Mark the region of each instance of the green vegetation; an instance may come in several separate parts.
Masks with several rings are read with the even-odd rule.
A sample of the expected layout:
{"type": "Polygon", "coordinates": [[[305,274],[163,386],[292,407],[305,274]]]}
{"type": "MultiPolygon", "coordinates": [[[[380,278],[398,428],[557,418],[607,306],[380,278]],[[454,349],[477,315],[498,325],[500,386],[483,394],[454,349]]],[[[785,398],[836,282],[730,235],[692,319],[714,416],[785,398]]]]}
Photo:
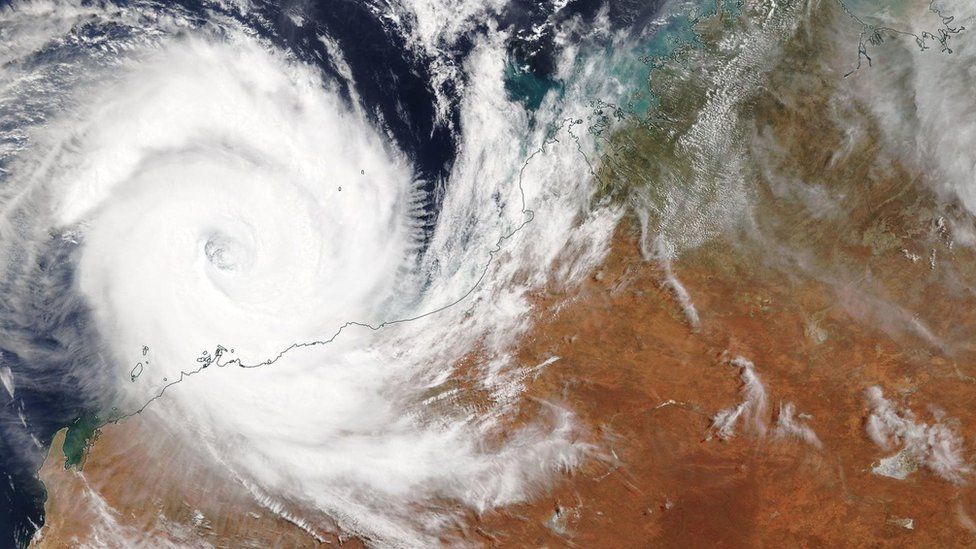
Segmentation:
{"type": "Polygon", "coordinates": [[[87,451],[98,435],[99,429],[104,423],[98,415],[92,412],[88,412],[75,419],[68,427],[63,446],[63,451],[65,455],[65,468],[75,467],[81,469],[87,451]]]}

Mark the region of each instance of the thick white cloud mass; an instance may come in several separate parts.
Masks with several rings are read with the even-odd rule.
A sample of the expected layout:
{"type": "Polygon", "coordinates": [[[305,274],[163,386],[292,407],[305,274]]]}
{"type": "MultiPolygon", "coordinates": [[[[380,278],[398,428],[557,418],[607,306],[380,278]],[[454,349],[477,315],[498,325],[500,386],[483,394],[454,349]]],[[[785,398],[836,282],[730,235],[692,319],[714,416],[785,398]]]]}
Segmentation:
{"type": "MultiPolygon", "coordinates": [[[[27,2],[1,12],[6,30],[3,102],[28,105],[18,112],[32,118],[8,157],[3,203],[5,273],[25,254],[42,254],[51,238],[76,245],[63,267],[72,273],[67,291],[83,301],[94,319],[97,351],[109,381],[86,389],[109,396],[119,415],[137,411],[198,445],[270,506],[285,504],[309,524],[331,516],[345,529],[384,544],[426,545],[458,517],[432,502],[451,500],[477,512],[521,500],[581,459],[588,448],[564,403],[553,403],[525,426],[506,427],[520,404],[522,368],[509,353],[530,322],[529,290],[577,281],[604,257],[619,211],[591,207],[593,142],[581,123],[590,96],[615,97],[625,90],[605,73],[605,57],[589,60],[575,48],[567,48],[557,70],[569,86],[548,95],[535,115],[504,92],[505,37],[494,31],[480,35],[467,61],[440,76],[464,75],[457,154],[433,233],[423,242],[421,185],[408,158],[382,127],[373,127],[360,105],[343,101],[333,81],[235,23],[195,25],[170,12],[27,2]],[[475,352],[482,358],[469,384],[483,402],[475,406],[447,382],[460,360],[475,352]],[[78,33],[82,18],[148,28],[113,41],[78,33]],[[80,54],[63,60],[28,59],[53,42],[78,40],[80,54]]],[[[419,13],[422,35],[444,37],[467,24],[466,11],[438,32],[428,14],[419,13]]]]}

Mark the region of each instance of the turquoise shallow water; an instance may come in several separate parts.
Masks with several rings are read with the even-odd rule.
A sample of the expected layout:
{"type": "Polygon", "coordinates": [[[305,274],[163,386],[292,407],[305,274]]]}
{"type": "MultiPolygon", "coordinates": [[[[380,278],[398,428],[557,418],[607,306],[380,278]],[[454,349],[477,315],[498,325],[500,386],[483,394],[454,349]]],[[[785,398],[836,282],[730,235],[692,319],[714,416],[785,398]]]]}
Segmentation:
{"type": "MultiPolygon", "coordinates": [[[[614,104],[628,114],[642,117],[658,103],[647,85],[651,67],[656,63],[664,62],[682,48],[699,46],[700,41],[694,27],[700,18],[715,15],[716,5],[713,0],[699,0],[695,2],[670,2],[665,4],[658,16],[654,19],[632,39],[622,44],[612,43],[601,46],[594,44],[584,49],[577,62],[577,66],[589,58],[597,57],[607,65],[607,76],[616,80],[623,90],[621,97],[600,99],[614,104]]],[[[517,99],[531,112],[539,108],[548,93],[563,94],[565,84],[547,75],[541,74],[523,66],[518,59],[512,59],[506,67],[506,90],[510,98],[517,99]]],[[[741,10],[741,2],[737,0],[723,4],[723,14],[730,17],[736,16],[741,10]]]]}

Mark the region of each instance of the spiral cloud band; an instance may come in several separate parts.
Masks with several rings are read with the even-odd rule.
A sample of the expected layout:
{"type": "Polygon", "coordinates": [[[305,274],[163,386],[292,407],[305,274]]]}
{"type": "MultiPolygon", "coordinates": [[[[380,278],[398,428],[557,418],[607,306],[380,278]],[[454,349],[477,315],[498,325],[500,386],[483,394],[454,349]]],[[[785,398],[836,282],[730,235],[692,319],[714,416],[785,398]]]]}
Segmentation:
{"type": "Polygon", "coordinates": [[[249,357],[272,356],[293,341],[311,341],[347,319],[373,320],[388,312],[399,270],[408,271],[407,261],[416,244],[411,228],[410,196],[415,183],[401,154],[388,148],[366,122],[339,104],[305,67],[280,67],[281,61],[247,41],[232,49],[200,42],[181,45],[146,63],[116,88],[91,123],[82,150],[74,154],[81,165],[67,169],[71,182],[55,183],[69,189],[57,212],[63,224],[85,223],[85,248],[79,270],[79,287],[90,301],[102,305],[96,310],[123,352],[151,342],[150,362],[139,385],[156,392],[161,378],[171,379],[216,341],[236,341],[237,352],[249,357]],[[167,329],[179,317],[180,330],[167,329]],[[154,364],[177,369],[154,371],[154,364]]]}
{"type": "Polygon", "coordinates": [[[529,293],[551,284],[573,284],[602,259],[620,212],[592,206],[594,139],[581,128],[590,96],[614,97],[626,91],[578,46],[565,46],[555,58],[558,76],[572,85],[543,97],[541,108],[530,110],[506,91],[505,32],[469,28],[464,9],[435,26],[445,12],[390,8],[413,24],[410,46],[435,74],[437,124],[452,131],[456,155],[441,181],[432,181],[416,167],[417,152],[404,147],[388,114],[367,106],[337,43],[323,32],[318,37],[338,78],[248,26],[259,19],[247,6],[210,5],[203,15],[175,8],[28,2],[5,8],[1,18],[9,37],[2,77],[6,119],[3,164],[3,272],[10,325],[38,330],[40,313],[74,319],[77,330],[53,334],[47,347],[6,330],[7,350],[45,375],[76,383],[81,402],[100,406],[109,420],[143,419],[176,437],[185,437],[265,500],[281,501],[310,524],[328,517],[347,530],[384,544],[422,545],[434,539],[458,517],[431,502],[452,500],[478,512],[521,500],[552,480],[553,473],[576,465],[589,449],[564,403],[547,403],[529,422],[510,423],[520,407],[524,370],[510,351],[529,324],[529,293]],[[464,58],[439,57],[432,45],[449,43],[463,34],[473,43],[464,58]],[[447,383],[469,355],[481,358],[467,390],[447,383]],[[482,395],[477,407],[466,390],[482,395]]]}

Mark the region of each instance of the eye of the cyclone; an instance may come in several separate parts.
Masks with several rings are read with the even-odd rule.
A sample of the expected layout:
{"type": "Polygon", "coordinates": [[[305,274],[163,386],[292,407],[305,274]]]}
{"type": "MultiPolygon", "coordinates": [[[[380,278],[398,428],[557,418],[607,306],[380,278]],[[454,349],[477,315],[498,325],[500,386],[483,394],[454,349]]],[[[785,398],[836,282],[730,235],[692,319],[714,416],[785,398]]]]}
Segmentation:
{"type": "Polygon", "coordinates": [[[216,233],[209,236],[203,244],[203,251],[210,264],[223,271],[237,271],[245,269],[250,262],[250,253],[246,244],[234,238],[222,233],[216,233]]]}

